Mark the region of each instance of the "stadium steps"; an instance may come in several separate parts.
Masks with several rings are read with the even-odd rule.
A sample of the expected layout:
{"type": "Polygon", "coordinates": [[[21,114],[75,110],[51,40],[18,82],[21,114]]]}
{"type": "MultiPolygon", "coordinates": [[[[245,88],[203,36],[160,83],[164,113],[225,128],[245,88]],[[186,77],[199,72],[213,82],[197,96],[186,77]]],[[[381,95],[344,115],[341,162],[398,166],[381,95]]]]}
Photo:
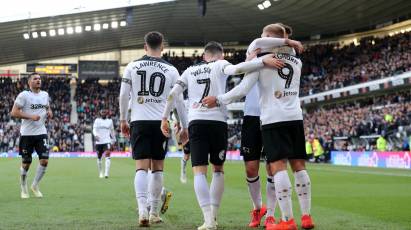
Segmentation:
{"type": "Polygon", "coordinates": [[[70,119],[70,123],[75,124],[78,122],[77,104],[75,99],[75,95],[77,86],[76,80],[73,78],[70,82],[70,102],[72,107],[71,108],[70,119]]]}

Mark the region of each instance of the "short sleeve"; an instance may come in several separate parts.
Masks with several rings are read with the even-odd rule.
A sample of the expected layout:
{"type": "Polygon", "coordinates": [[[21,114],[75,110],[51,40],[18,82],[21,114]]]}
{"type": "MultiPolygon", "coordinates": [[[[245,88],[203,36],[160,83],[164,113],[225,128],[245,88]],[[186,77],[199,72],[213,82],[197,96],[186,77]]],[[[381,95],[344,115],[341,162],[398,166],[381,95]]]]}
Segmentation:
{"type": "Polygon", "coordinates": [[[47,101],[47,105],[50,106],[50,102],[51,100],[50,95],[46,92],[47,101]]]}
{"type": "Polygon", "coordinates": [[[25,92],[21,92],[17,97],[14,103],[20,108],[24,107],[26,103],[26,94],[25,92]]]}
{"type": "Polygon", "coordinates": [[[218,62],[216,63],[219,69],[219,72],[224,74],[225,76],[224,71],[224,70],[227,66],[232,65],[231,63],[226,60],[218,60],[220,61],[216,61],[218,62]]]}
{"type": "Polygon", "coordinates": [[[130,68],[129,66],[131,65],[127,65],[127,66],[124,70],[122,78],[122,82],[126,83],[130,85],[131,85],[131,73],[130,68]]]}
{"type": "Polygon", "coordinates": [[[187,89],[188,81],[189,69],[187,69],[187,70],[183,72],[183,73],[178,79],[176,83],[177,84],[179,84],[183,89],[187,89]]]}
{"type": "Polygon", "coordinates": [[[173,79],[172,77],[173,81],[171,85],[171,89],[173,87],[175,83],[179,80],[180,76],[180,75],[177,69],[175,67],[173,70],[173,79]]]}

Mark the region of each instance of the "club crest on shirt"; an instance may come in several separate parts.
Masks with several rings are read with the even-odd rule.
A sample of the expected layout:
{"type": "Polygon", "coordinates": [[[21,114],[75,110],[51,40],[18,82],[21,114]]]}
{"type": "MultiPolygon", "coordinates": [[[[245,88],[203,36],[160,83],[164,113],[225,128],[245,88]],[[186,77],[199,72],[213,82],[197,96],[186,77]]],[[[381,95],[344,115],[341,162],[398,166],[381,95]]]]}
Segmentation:
{"type": "Polygon", "coordinates": [[[274,96],[278,99],[282,97],[282,92],[280,91],[275,91],[274,96]]]}
{"type": "Polygon", "coordinates": [[[144,97],[139,97],[138,96],[137,101],[139,104],[143,104],[144,102],[144,97]]]}
{"type": "Polygon", "coordinates": [[[195,102],[192,104],[192,108],[195,109],[199,108],[201,104],[197,102],[195,102]]]}

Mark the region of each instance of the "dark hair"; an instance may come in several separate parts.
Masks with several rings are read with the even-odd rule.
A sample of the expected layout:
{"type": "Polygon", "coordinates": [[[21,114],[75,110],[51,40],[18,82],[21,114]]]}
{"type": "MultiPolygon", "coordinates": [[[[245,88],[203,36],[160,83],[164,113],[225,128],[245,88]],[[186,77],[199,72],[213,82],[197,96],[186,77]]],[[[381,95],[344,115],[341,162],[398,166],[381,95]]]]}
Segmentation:
{"type": "Polygon", "coordinates": [[[144,36],[144,40],[147,45],[152,49],[158,49],[162,45],[164,38],[164,37],[161,33],[156,31],[153,31],[148,33],[144,36]]]}
{"type": "Polygon", "coordinates": [[[29,81],[33,76],[39,75],[39,73],[35,72],[34,72],[30,74],[29,73],[28,77],[29,81]]]}
{"type": "Polygon", "coordinates": [[[210,52],[212,54],[222,53],[223,51],[223,47],[220,43],[213,41],[208,42],[205,46],[204,49],[205,52],[210,52]]]}
{"type": "Polygon", "coordinates": [[[282,23],[277,23],[280,25],[283,27],[284,27],[285,31],[285,33],[289,36],[291,36],[293,31],[291,27],[282,23]]]}

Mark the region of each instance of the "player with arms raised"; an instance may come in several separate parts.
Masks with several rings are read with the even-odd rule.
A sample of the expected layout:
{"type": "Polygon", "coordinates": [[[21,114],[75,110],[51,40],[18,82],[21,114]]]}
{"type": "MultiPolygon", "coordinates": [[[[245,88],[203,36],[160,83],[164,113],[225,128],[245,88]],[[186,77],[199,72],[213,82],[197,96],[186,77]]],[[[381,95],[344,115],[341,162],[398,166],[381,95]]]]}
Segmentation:
{"type": "MultiPolygon", "coordinates": [[[[259,90],[256,83],[247,94],[245,99],[244,114],[241,133],[241,154],[245,162],[246,178],[248,189],[254,208],[251,212],[251,220],[248,227],[258,227],[263,216],[266,215],[264,226],[270,223],[275,223],[274,213],[275,213],[276,202],[275,187],[272,177],[273,175],[268,164],[266,166],[268,176],[266,184],[267,206],[262,205],[261,186],[259,171],[260,159],[265,156],[263,151],[260,119],[259,90]]],[[[288,39],[292,32],[291,27],[278,23],[263,28],[261,38],[255,39],[250,45],[247,50],[247,60],[252,60],[261,50],[270,51],[274,48],[279,49],[285,49],[284,45],[295,48],[300,51],[304,48],[300,42],[288,39]],[[287,34],[283,43],[279,42],[279,38],[274,38],[273,35],[283,31],[283,26],[287,34]]],[[[284,62],[278,61],[277,69],[284,67],[284,62]]]]}
{"type": "MultiPolygon", "coordinates": [[[[161,58],[161,53],[163,49],[163,35],[158,32],[148,32],[144,38],[145,42],[144,46],[146,53],[141,59],[134,61],[128,64],[124,71],[120,92],[120,120],[122,133],[126,136],[130,136],[133,158],[136,163],[136,170],[134,183],[139,212],[139,226],[149,226],[150,224],[162,222],[159,216],[160,196],[163,185],[163,176],[164,160],[167,149],[167,138],[161,133],[160,126],[162,117],[162,113],[165,107],[167,97],[172,87],[180,76],[177,69],[162,59],[161,58]],[[128,106],[131,93],[131,134],[127,121],[128,106]],[[150,193],[150,213],[147,212],[148,192],[150,193]],[[148,171],[149,167],[152,171],[151,182],[148,181],[148,171]]],[[[187,125],[182,97],[176,101],[176,107],[181,119],[183,128],[186,130],[187,125]]]]}
{"type": "Polygon", "coordinates": [[[233,65],[223,59],[223,47],[218,42],[209,42],[204,49],[204,62],[191,66],[184,72],[171,92],[163,115],[162,128],[163,134],[169,136],[170,132],[167,119],[175,99],[180,97],[185,89],[188,89],[189,111],[188,115],[189,121],[189,133],[191,158],[194,175],[194,187],[198,202],[202,210],[204,218],[204,224],[198,228],[199,230],[216,229],[216,217],[221,201],[224,189],[224,183],[223,164],[225,160],[227,144],[227,112],[224,106],[216,108],[209,108],[201,103],[202,99],[209,95],[218,95],[224,93],[226,88],[226,81],[229,75],[235,75],[259,69],[265,65],[272,65],[275,60],[271,57],[233,65]],[[210,189],[206,178],[207,168],[209,160],[213,166],[213,174],[210,189]]]}
{"type": "Polygon", "coordinates": [[[49,96],[47,92],[41,90],[41,80],[40,75],[36,73],[31,73],[28,78],[28,83],[30,90],[22,91],[17,97],[12,108],[11,117],[23,119],[20,129],[20,134],[19,153],[22,158],[22,162],[20,171],[21,191],[21,199],[29,198],[29,195],[27,185],[27,174],[32,162],[32,153],[35,150],[39,158],[39,165],[31,187],[32,191],[36,197],[43,197],[38,185],[45,173],[48,164],[49,154],[47,129],[46,131],[45,122],[47,118],[52,118],[52,112],[50,108],[49,96]]]}
{"type": "MultiPolygon", "coordinates": [[[[263,143],[266,156],[270,169],[274,176],[275,190],[278,203],[282,213],[280,224],[270,223],[266,225],[266,229],[273,230],[280,230],[285,229],[292,230],[297,229],[293,215],[291,200],[291,183],[287,171],[287,162],[289,162],[294,173],[295,179],[295,187],[298,197],[302,214],[302,228],[311,230],[314,226],[310,213],[311,203],[311,182],[305,167],[305,160],[307,156],[305,149],[305,141],[302,112],[299,99],[299,92],[301,69],[302,64],[300,59],[293,55],[294,51],[290,48],[289,50],[283,50],[284,53],[276,53],[275,58],[283,61],[285,65],[283,68],[274,70],[266,68],[247,74],[239,85],[226,94],[215,97],[204,98],[203,103],[207,103],[212,106],[216,104],[227,104],[242,97],[249,92],[254,85],[258,83],[261,114],[263,143]]],[[[273,36],[285,37],[285,29],[283,32],[273,34],[273,36]]],[[[269,27],[278,25],[268,25],[269,27]]]]}

